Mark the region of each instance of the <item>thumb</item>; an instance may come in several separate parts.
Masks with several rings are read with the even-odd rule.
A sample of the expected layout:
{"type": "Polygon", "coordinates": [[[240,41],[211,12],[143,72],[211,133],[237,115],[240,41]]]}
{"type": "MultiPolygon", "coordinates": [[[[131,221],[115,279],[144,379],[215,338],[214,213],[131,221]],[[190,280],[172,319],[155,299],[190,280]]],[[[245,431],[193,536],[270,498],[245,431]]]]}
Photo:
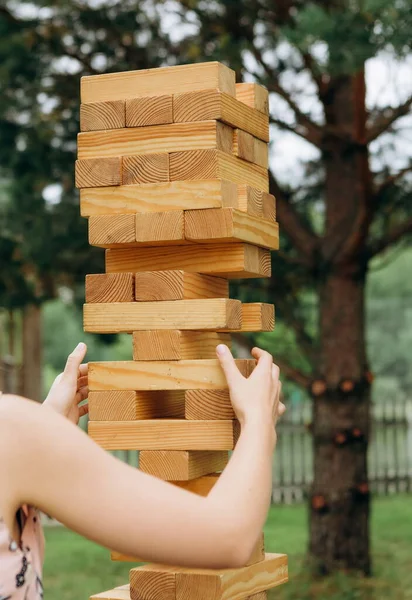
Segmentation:
{"type": "Polygon", "coordinates": [[[83,343],[79,343],[76,347],[68,357],[64,370],[63,374],[65,378],[72,378],[77,379],[78,375],[79,368],[82,363],[85,356],[87,350],[87,346],[83,343]]]}
{"type": "Polygon", "coordinates": [[[224,372],[227,382],[229,386],[234,385],[238,379],[242,376],[228,347],[222,344],[217,346],[216,351],[221,366],[224,372]]]}

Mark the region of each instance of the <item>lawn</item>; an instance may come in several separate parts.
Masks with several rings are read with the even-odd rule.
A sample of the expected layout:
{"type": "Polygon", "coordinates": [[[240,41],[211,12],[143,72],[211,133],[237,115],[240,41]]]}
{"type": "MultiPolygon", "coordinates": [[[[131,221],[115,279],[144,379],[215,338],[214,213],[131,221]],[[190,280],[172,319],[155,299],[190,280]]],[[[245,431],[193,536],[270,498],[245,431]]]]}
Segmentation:
{"type": "MultiPolygon", "coordinates": [[[[306,513],[303,506],[275,506],[271,509],[265,530],[266,550],[289,554],[290,583],[271,592],[270,599],[295,600],[401,600],[412,599],[412,496],[397,496],[375,500],[372,517],[372,535],[374,570],[374,577],[365,579],[340,576],[310,583],[303,567],[303,559],[307,541],[306,513]]],[[[129,568],[134,565],[111,562],[107,551],[69,531],[59,527],[46,528],[45,597],[54,600],[87,600],[90,595],[127,582],[129,568]]]]}

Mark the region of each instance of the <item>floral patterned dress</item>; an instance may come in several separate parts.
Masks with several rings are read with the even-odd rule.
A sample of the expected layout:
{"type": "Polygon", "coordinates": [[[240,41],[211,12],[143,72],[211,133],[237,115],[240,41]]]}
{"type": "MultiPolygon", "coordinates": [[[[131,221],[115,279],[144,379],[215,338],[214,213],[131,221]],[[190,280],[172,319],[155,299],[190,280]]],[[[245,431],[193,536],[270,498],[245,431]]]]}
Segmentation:
{"type": "Polygon", "coordinates": [[[44,539],[38,511],[32,507],[23,507],[19,512],[19,517],[21,524],[21,539],[20,544],[13,540],[9,530],[0,516],[0,600],[39,600],[43,599],[42,569],[44,554],[44,539]]]}

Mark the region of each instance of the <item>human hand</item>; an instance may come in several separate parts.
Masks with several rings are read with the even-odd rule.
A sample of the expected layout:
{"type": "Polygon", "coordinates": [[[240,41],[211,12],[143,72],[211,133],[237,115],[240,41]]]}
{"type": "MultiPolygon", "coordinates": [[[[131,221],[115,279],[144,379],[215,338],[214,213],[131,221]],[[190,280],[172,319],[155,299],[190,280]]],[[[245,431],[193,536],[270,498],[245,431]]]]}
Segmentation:
{"type": "Polygon", "coordinates": [[[88,365],[82,363],[88,347],[83,343],[79,343],[78,345],[69,356],[66,363],[64,371],[55,379],[43,404],[53,409],[77,425],[80,417],[88,413],[88,404],[78,405],[88,397],[88,365]]]}
{"type": "Polygon", "coordinates": [[[216,351],[228,383],[232,405],[237,418],[242,426],[249,422],[258,422],[259,424],[272,423],[276,426],[277,420],[285,411],[285,405],[280,401],[281,387],[279,380],[279,368],[273,362],[272,356],[264,350],[257,348],[252,349],[251,354],[257,361],[257,365],[251,375],[247,379],[241,374],[229,349],[224,345],[218,345],[216,351]]]}

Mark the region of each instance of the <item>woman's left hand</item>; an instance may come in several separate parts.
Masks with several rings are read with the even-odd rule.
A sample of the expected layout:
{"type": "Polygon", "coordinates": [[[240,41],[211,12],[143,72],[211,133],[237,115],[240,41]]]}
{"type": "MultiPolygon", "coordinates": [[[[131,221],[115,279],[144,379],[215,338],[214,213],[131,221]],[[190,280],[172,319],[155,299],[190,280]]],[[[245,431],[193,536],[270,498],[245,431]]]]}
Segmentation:
{"type": "Polygon", "coordinates": [[[53,409],[77,425],[80,417],[88,413],[88,404],[78,405],[88,397],[88,365],[82,363],[87,351],[87,347],[84,343],[80,343],[68,357],[64,371],[55,379],[43,404],[53,409]]]}

